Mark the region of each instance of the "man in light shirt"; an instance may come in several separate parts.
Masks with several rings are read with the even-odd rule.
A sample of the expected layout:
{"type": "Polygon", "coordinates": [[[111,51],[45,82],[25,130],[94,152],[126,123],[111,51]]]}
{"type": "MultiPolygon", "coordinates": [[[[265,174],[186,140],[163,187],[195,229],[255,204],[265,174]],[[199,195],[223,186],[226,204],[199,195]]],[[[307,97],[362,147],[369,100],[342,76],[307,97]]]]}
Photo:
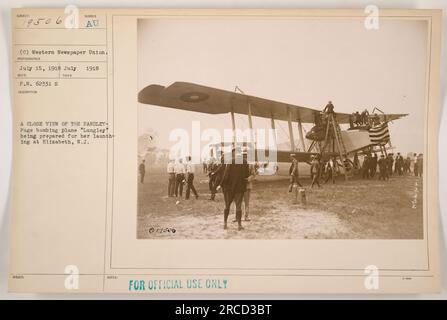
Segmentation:
{"type": "Polygon", "coordinates": [[[190,196],[190,193],[191,189],[197,199],[198,198],[198,194],[195,188],[193,183],[194,179],[195,167],[191,160],[190,156],[187,157],[186,170],[186,179],[187,185],[185,199],[188,200],[190,196]]]}
{"type": "Polygon", "coordinates": [[[183,185],[185,178],[185,166],[181,158],[179,158],[177,164],[176,162],[174,170],[175,172],[175,196],[178,197],[178,196],[182,197],[183,189],[183,185]]]}
{"type": "Polygon", "coordinates": [[[327,175],[324,183],[326,183],[331,179],[333,184],[335,184],[335,180],[336,170],[337,163],[335,157],[331,157],[326,164],[326,170],[325,170],[327,175]]]}
{"type": "Polygon", "coordinates": [[[173,197],[175,192],[175,183],[176,179],[175,170],[175,164],[173,160],[174,159],[169,159],[169,161],[167,165],[168,181],[168,195],[169,197],[173,197]]]}

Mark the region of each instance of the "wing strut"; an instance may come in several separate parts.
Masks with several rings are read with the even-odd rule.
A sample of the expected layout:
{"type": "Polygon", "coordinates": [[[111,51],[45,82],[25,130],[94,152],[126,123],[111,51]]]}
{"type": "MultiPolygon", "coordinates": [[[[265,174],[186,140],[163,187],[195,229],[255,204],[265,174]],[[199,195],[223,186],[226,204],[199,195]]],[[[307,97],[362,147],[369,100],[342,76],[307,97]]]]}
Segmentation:
{"type": "Polygon", "coordinates": [[[256,142],[253,129],[252,117],[251,104],[249,100],[248,103],[248,120],[249,124],[250,136],[252,140],[253,145],[255,148],[256,150],[256,142]]]}
{"type": "Polygon", "coordinates": [[[301,141],[302,149],[305,153],[306,149],[306,147],[304,137],[302,124],[300,119],[298,119],[297,122],[298,126],[298,130],[300,141],[301,141]]]}
{"type": "MultiPolygon", "coordinates": [[[[248,113],[247,111],[249,125],[250,133],[250,137],[255,148],[256,150],[256,138],[254,134],[253,128],[252,117],[252,108],[251,103],[249,99],[247,99],[247,101],[248,113]]],[[[241,94],[245,95],[245,92],[237,86],[235,86],[235,90],[233,91],[238,92],[238,90],[241,94]]]]}
{"type": "Polygon", "coordinates": [[[272,112],[271,117],[271,127],[273,131],[273,136],[275,148],[277,146],[276,135],[276,130],[274,116],[272,112]]]}
{"type": "Polygon", "coordinates": [[[231,111],[230,113],[231,115],[232,127],[233,135],[232,133],[233,149],[236,145],[236,131],[235,118],[234,111],[231,111]]]}
{"type": "Polygon", "coordinates": [[[288,123],[289,133],[290,141],[291,151],[294,152],[295,150],[295,145],[293,132],[292,123],[292,116],[290,108],[288,108],[288,123]]]}

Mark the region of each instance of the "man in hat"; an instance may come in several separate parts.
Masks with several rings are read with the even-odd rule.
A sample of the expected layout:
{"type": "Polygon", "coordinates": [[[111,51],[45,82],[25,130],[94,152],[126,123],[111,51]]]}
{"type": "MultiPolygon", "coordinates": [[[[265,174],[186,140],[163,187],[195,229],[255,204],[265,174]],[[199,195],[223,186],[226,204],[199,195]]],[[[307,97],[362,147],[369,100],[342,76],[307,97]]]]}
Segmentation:
{"type": "Polygon", "coordinates": [[[418,176],[417,160],[417,154],[415,153],[414,152],[412,161],[413,163],[413,172],[415,176],[418,176]]]}
{"type": "Polygon", "coordinates": [[[334,104],[333,106],[332,101],[329,101],[327,105],[325,107],[323,111],[324,113],[329,114],[333,114],[334,112],[334,104]]]}
{"type": "Polygon", "coordinates": [[[420,153],[417,158],[416,167],[417,165],[417,175],[420,177],[422,177],[423,173],[423,155],[424,154],[420,153]]]}
{"type": "Polygon", "coordinates": [[[191,160],[191,156],[187,156],[186,171],[186,183],[187,183],[185,199],[188,200],[190,196],[190,192],[192,191],[196,198],[197,200],[199,196],[193,184],[194,181],[195,167],[191,160]]]}
{"type": "Polygon", "coordinates": [[[398,152],[395,161],[395,168],[394,173],[399,174],[397,175],[402,175],[403,170],[403,162],[404,162],[403,158],[400,153],[401,152],[398,152]]]}
{"type": "Polygon", "coordinates": [[[335,178],[337,167],[336,157],[332,157],[326,162],[326,166],[325,170],[326,174],[325,184],[331,179],[333,184],[335,184],[335,178]]]}
{"type": "Polygon", "coordinates": [[[167,166],[168,180],[168,197],[173,197],[175,192],[175,164],[173,160],[174,159],[169,159],[167,166]]]}
{"type": "Polygon", "coordinates": [[[370,159],[370,171],[369,175],[372,179],[374,177],[377,170],[378,158],[377,154],[375,152],[374,154],[370,159]]]}
{"type": "Polygon", "coordinates": [[[387,180],[389,179],[388,172],[388,165],[387,161],[384,156],[383,153],[378,161],[379,173],[379,180],[387,180]]]}
{"type": "Polygon", "coordinates": [[[176,180],[175,181],[175,196],[178,197],[178,196],[182,197],[183,189],[183,185],[185,178],[185,166],[181,158],[180,157],[175,165],[175,170],[174,168],[176,180]]]}
{"type": "Polygon", "coordinates": [[[319,160],[317,156],[312,156],[311,166],[310,170],[311,180],[312,178],[311,188],[313,188],[314,184],[318,184],[316,185],[320,188],[321,187],[319,183],[321,167],[319,160]]]}
{"type": "Polygon", "coordinates": [[[239,231],[244,229],[241,222],[242,218],[242,210],[241,206],[247,184],[247,179],[249,176],[249,168],[247,163],[243,161],[242,156],[234,147],[232,150],[232,156],[231,163],[225,165],[224,172],[220,183],[219,184],[223,190],[225,203],[224,216],[224,229],[227,229],[227,222],[231,204],[234,202],[236,206],[236,219],[238,223],[238,229],[239,231]]]}
{"type": "Polygon", "coordinates": [[[368,154],[364,156],[364,158],[362,166],[362,178],[365,179],[369,179],[370,177],[370,167],[371,159],[369,155],[370,154],[368,154]]]}
{"type": "Polygon", "coordinates": [[[369,123],[369,113],[367,109],[365,108],[362,112],[360,116],[362,124],[364,125],[368,125],[369,123]]]}
{"type": "Polygon", "coordinates": [[[411,159],[409,155],[404,159],[404,163],[403,170],[404,174],[411,173],[410,166],[411,168],[411,159]]]}
{"type": "Polygon", "coordinates": [[[393,172],[393,167],[394,161],[393,154],[388,154],[387,160],[388,176],[392,176],[393,172]]]}
{"type": "Polygon", "coordinates": [[[142,160],[142,161],[139,166],[140,182],[140,183],[144,183],[145,171],[145,160],[142,160]]]}
{"type": "Polygon", "coordinates": [[[292,191],[294,184],[296,184],[301,187],[303,187],[302,186],[299,181],[299,171],[298,166],[299,162],[297,161],[296,156],[295,154],[291,154],[290,157],[292,162],[290,167],[289,170],[290,182],[288,191],[291,192],[293,192],[292,191]]]}
{"type": "Polygon", "coordinates": [[[354,114],[354,123],[356,126],[360,126],[362,123],[361,115],[360,115],[359,111],[356,111],[354,114]]]}

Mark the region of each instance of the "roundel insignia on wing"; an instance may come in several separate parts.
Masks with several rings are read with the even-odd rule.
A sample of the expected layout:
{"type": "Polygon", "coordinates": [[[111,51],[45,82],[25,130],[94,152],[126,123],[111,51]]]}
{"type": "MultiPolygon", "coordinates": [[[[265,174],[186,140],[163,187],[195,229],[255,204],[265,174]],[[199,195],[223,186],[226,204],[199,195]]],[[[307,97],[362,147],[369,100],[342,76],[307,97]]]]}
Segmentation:
{"type": "Polygon", "coordinates": [[[207,100],[209,97],[209,95],[205,93],[199,92],[189,92],[182,94],[180,97],[181,100],[185,102],[201,102],[207,100]]]}

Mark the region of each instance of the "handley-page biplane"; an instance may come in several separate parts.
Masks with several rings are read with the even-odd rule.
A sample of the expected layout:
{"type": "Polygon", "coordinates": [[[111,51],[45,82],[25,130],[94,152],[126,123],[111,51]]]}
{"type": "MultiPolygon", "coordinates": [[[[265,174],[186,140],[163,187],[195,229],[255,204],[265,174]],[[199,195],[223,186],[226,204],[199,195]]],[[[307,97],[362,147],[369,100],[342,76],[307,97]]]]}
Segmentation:
{"type": "MultiPolygon", "coordinates": [[[[176,82],[167,87],[155,84],[151,84],[140,91],[138,97],[140,103],[183,110],[217,115],[227,113],[231,115],[232,131],[236,131],[235,114],[247,115],[250,129],[253,130],[253,122],[252,117],[258,117],[271,119],[271,129],[276,130],[275,120],[288,121],[290,144],[290,150],[277,150],[277,163],[283,163],[290,162],[291,153],[297,161],[309,163],[312,157],[317,155],[322,158],[334,157],[342,163],[341,167],[346,178],[355,166],[355,159],[359,153],[365,153],[380,152],[386,155],[387,143],[391,148],[391,141],[387,124],[408,114],[386,114],[375,108],[371,114],[365,109],[361,114],[357,111],[351,114],[335,112],[333,104],[330,100],[323,110],[290,104],[244,94],[237,86],[234,92],[186,82],[176,82]],[[295,146],[293,127],[295,122],[298,127],[299,139],[301,146],[295,146]],[[313,124],[312,129],[305,134],[303,128],[303,124],[313,124]],[[339,125],[347,125],[347,129],[343,130],[339,125]],[[306,146],[306,140],[310,140],[310,144],[306,146]]],[[[257,155],[260,151],[269,154],[269,150],[255,150],[257,155]]],[[[222,147],[227,143],[222,142],[222,147]]]]}

